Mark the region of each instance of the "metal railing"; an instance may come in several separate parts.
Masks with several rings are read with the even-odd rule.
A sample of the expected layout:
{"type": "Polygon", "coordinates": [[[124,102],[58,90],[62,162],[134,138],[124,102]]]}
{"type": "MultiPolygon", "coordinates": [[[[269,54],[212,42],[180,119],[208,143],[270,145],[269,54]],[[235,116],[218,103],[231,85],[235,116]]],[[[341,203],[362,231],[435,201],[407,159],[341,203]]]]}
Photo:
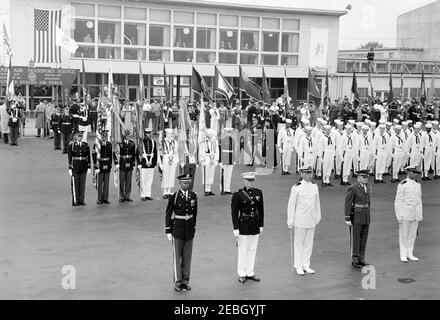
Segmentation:
{"type": "Polygon", "coordinates": [[[401,74],[402,72],[405,74],[421,74],[423,69],[425,74],[434,74],[432,73],[440,74],[440,61],[418,61],[412,60],[390,59],[376,59],[373,61],[366,60],[368,59],[338,58],[338,73],[369,73],[369,67],[372,74],[383,74],[392,73],[401,74]]]}

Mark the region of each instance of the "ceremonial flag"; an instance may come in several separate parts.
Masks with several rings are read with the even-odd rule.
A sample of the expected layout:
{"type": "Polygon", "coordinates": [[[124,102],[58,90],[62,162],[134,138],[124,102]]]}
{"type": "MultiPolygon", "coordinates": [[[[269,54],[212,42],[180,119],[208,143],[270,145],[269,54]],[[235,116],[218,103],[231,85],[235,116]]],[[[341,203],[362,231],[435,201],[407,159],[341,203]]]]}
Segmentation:
{"type": "Polygon", "coordinates": [[[7,72],[6,91],[6,96],[7,104],[8,106],[8,101],[14,100],[13,99],[15,95],[15,85],[13,79],[12,60],[11,55],[9,58],[9,66],[7,72]]]}
{"type": "Polygon", "coordinates": [[[166,73],[165,63],[163,69],[164,86],[165,104],[171,100],[173,99],[171,97],[170,99],[170,95],[169,84],[168,77],[166,73]]]}
{"type": "Polygon", "coordinates": [[[421,88],[421,91],[420,96],[421,94],[420,100],[423,105],[425,105],[426,97],[426,87],[425,82],[424,71],[422,68],[421,88]]]}
{"type": "Polygon", "coordinates": [[[214,90],[225,96],[228,100],[229,103],[229,101],[235,94],[233,87],[232,87],[221,73],[216,66],[215,69],[214,86],[214,90]]]}
{"type": "Polygon", "coordinates": [[[11,57],[12,55],[12,50],[9,38],[7,32],[5,24],[3,22],[3,41],[6,51],[7,55],[11,57]]]}
{"type": "Polygon", "coordinates": [[[390,74],[389,85],[388,103],[389,105],[394,99],[393,89],[392,74],[390,74]]]}
{"type": "Polygon", "coordinates": [[[402,69],[401,76],[401,80],[400,78],[401,82],[400,86],[401,90],[401,96],[403,99],[404,95],[404,76],[403,71],[402,69]]]}
{"type": "Polygon", "coordinates": [[[241,65],[239,66],[240,76],[240,90],[244,91],[248,94],[247,95],[259,101],[263,100],[261,93],[261,89],[257,84],[250,80],[246,73],[243,71],[241,65]]]}
{"type": "Polygon", "coordinates": [[[34,61],[37,63],[61,63],[61,49],[56,44],[56,27],[61,28],[61,10],[46,10],[34,9],[34,61]]]}
{"type": "Polygon", "coordinates": [[[271,98],[266,76],[265,71],[263,66],[262,71],[262,77],[263,75],[262,82],[262,97],[264,102],[270,105],[271,103],[271,98]]]}
{"type": "Polygon", "coordinates": [[[109,71],[108,76],[108,85],[109,95],[109,99],[112,100],[113,96],[113,88],[114,84],[112,70],[112,62],[110,61],[109,71]]]}
{"type": "Polygon", "coordinates": [[[325,85],[324,92],[324,100],[323,104],[324,106],[328,106],[330,102],[329,91],[329,85],[328,68],[326,71],[325,85]]]}
{"type": "Polygon", "coordinates": [[[285,103],[288,108],[290,108],[290,103],[289,96],[290,98],[288,86],[288,81],[286,68],[284,65],[284,89],[285,103]]]}
{"type": "Polygon", "coordinates": [[[86,101],[87,91],[88,93],[86,81],[85,66],[83,56],[82,58],[82,65],[81,78],[82,88],[83,102],[85,103],[86,101]]]}
{"type": "Polygon", "coordinates": [[[359,104],[360,102],[360,100],[357,83],[356,75],[357,74],[353,73],[353,78],[351,90],[353,97],[353,104],[356,109],[359,104]]]}
{"type": "Polygon", "coordinates": [[[139,70],[140,88],[140,99],[143,104],[145,98],[144,97],[145,92],[144,85],[144,80],[142,71],[141,62],[139,59],[139,70]]]}
{"type": "Polygon", "coordinates": [[[191,89],[201,95],[202,95],[210,101],[210,99],[208,91],[208,87],[204,79],[203,78],[197,71],[193,65],[192,70],[191,85],[191,89]]]}
{"type": "Polygon", "coordinates": [[[371,76],[370,72],[369,71],[368,80],[368,95],[367,93],[368,99],[368,104],[372,106],[375,97],[374,95],[374,91],[372,83],[371,76]]]}
{"type": "Polygon", "coordinates": [[[312,74],[311,70],[309,67],[308,85],[308,93],[312,96],[319,99],[321,98],[321,94],[315,80],[315,78],[312,74]]]}
{"type": "Polygon", "coordinates": [[[62,47],[66,49],[69,53],[74,54],[78,48],[78,45],[76,41],[68,36],[67,36],[57,25],[55,29],[56,35],[56,46],[62,47]]]}
{"type": "Polygon", "coordinates": [[[433,70],[433,74],[429,91],[428,95],[430,103],[431,102],[433,102],[435,95],[435,67],[433,70]]]}

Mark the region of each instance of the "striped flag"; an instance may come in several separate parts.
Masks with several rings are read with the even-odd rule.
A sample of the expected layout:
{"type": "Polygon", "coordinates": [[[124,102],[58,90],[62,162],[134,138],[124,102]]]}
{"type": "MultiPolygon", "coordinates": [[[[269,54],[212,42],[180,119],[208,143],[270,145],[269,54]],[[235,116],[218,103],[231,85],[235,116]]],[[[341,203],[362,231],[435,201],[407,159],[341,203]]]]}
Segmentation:
{"type": "Polygon", "coordinates": [[[87,92],[88,92],[87,87],[86,78],[85,67],[84,60],[82,57],[82,72],[81,77],[82,89],[83,101],[85,104],[86,100],[87,92]]]}
{"type": "Polygon", "coordinates": [[[56,27],[61,28],[61,10],[46,10],[34,9],[34,61],[37,63],[61,63],[61,48],[56,46],[56,27]]]}
{"type": "Polygon", "coordinates": [[[5,24],[3,24],[3,42],[6,49],[6,52],[8,56],[12,56],[12,50],[9,38],[7,32],[5,24]]]}
{"type": "Polygon", "coordinates": [[[9,101],[13,100],[13,99],[15,95],[15,87],[13,79],[12,64],[12,60],[10,56],[9,63],[9,67],[7,72],[6,91],[6,100],[9,101]]]}

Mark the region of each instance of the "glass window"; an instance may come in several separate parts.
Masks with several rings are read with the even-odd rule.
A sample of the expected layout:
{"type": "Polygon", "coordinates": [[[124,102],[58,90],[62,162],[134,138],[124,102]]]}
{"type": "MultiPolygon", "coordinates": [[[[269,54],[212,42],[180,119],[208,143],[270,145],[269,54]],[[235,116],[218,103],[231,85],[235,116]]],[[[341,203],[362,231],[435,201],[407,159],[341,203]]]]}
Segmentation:
{"type": "Polygon", "coordinates": [[[149,61],[170,61],[170,51],[168,50],[156,50],[150,49],[149,52],[149,61]]]}
{"type": "Polygon", "coordinates": [[[98,58],[107,59],[121,59],[121,50],[120,48],[104,47],[99,47],[98,50],[98,58]]]}
{"type": "Polygon", "coordinates": [[[175,50],[174,53],[174,61],[177,62],[192,62],[193,58],[193,51],[179,51],[175,50]]]}
{"type": "Polygon", "coordinates": [[[119,6],[115,6],[99,5],[98,8],[98,17],[103,18],[121,18],[121,7],[119,6]]]}
{"type": "Polygon", "coordinates": [[[241,31],[241,50],[257,51],[259,40],[259,32],[257,31],[241,31]]]}
{"type": "Polygon", "coordinates": [[[215,63],[216,57],[216,53],[214,52],[197,52],[196,55],[196,62],[201,63],[215,63]]]}
{"type": "MultiPolygon", "coordinates": [[[[191,77],[189,77],[181,76],[180,81],[180,85],[183,86],[189,86],[191,84],[190,81],[191,77]]],[[[177,76],[173,77],[173,85],[176,86],[177,86],[177,77],[175,77],[177,76]]]]}
{"type": "Polygon", "coordinates": [[[263,37],[262,50],[265,51],[278,52],[279,50],[279,33],[267,32],[263,32],[263,37]]]}
{"type": "Polygon", "coordinates": [[[150,9],[150,21],[161,22],[170,22],[171,20],[171,12],[168,10],[164,10],[150,9]]]}
{"type": "Polygon", "coordinates": [[[283,19],[282,26],[283,26],[283,30],[295,31],[299,31],[300,29],[300,20],[294,19],[283,19]]]}
{"type": "Polygon", "coordinates": [[[197,48],[204,49],[216,49],[216,29],[204,28],[197,28],[197,48]]]}
{"type": "Polygon", "coordinates": [[[261,64],[264,65],[278,65],[278,55],[262,55],[262,60],[261,64]]]}
{"type": "Polygon", "coordinates": [[[258,64],[258,55],[256,54],[241,54],[240,57],[240,63],[243,64],[258,64]]]}
{"type": "Polygon", "coordinates": [[[186,12],[178,11],[174,11],[174,23],[190,24],[194,24],[194,13],[192,12],[186,12]]]}
{"type": "Polygon", "coordinates": [[[78,42],[84,42],[93,43],[95,34],[94,29],[95,25],[93,20],[87,20],[73,19],[72,24],[74,25],[73,32],[73,39],[78,42]]]}
{"type": "Polygon", "coordinates": [[[139,75],[135,74],[128,74],[128,85],[139,85],[139,75]]]}
{"type": "Polygon", "coordinates": [[[145,50],[146,49],[137,49],[125,48],[124,51],[124,59],[127,60],[145,60],[145,55],[146,57],[145,50]]]}
{"type": "Polygon", "coordinates": [[[125,45],[139,45],[143,46],[145,45],[146,33],[146,28],[144,24],[139,24],[125,23],[124,26],[124,34],[123,36],[125,45]]]}
{"type": "Polygon", "coordinates": [[[262,21],[262,25],[263,29],[279,29],[280,27],[280,20],[277,18],[263,18],[262,21]]]}
{"type": "Polygon", "coordinates": [[[219,22],[220,26],[233,27],[238,27],[238,16],[232,15],[220,15],[219,18],[219,22]]]}
{"type": "Polygon", "coordinates": [[[74,55],[74,57],[78,57],[79,58],[83,56],[85,58],[95,58],[95,48],[93,47],[83,46],[79,46],[74,55]]]}
{"type": "Polygon", "coordinates": [[[149,45],[152,46],[158,46],[169,47],[170,45],[170,26],[150,25],[149,30],[149,45]]]}
{"type": "Polygon", "coordinates": [[[139,20],[146,21],[147,19],[147,14],[146,9],[140,8],[138,8],[124,7],[124,18],[126,19],[139,20]]]}
{"type": "Polygon", "coordinates": [[[259,28],[259,17],[252,17],[242,16],[241,19],[241,26],[247,28],[259,28]]]}
{"type": "Polygon", "coordinates": [[[86,81],[87,85],[100,84],[101,82],[101,74],[99,73],[86,73],[86,81]]]}
{"type": "Polygon", "coordinates": [[[193,28],[191,27],[174,27],[174,47],[193,48],[194,46],[193,41],[194,37],[193,32],[193,28]]]}
{"type": "Polygon", "coordinates": [[[216,14],[198,13],[197,16],[197,24],[200,25],[216,25],[217,23],[217,16],[216,14]]]}
{"type": "Polygon", "coordinates": [[[282,36],[282,47],[281,52],[298,53],[299,51],[299,34],[297,33],[283,33],[282,36]]]}
{"type": "Polygon", "coordinates": [[[113,74],[114,84],[119,85],[125,85],[126,83],[126,79],[125,74],[113,74]]]}
{"type": "Polygon", "coordinates": [[[219,63],[228,64],[236,64],[237,62],[237,54],[229,53],[220,53],[219,56],[219,63]]]}
{"type": "Polygon", "coordinates": [[[71,16],[75,16],[94,17],[95,15],[95,7],[93,4],[75,3],[71,3],[71,16]]]}
{"type": "Polygon", "coordinates": [[[298,56],[288,56],[282,55],[281,58],[281,65],[298,65],[298,56]]]}
{"type": "Polygon", "coordinates": [[[219,46],[221,50],[237,50],[237,33],[239,32],[232,30],[220,30],[220,46],[219,46]]]}
{"type": "Polygon", "coordinates": [[[98,25],[98,43],[109,44],[120,44],[121,42],[121,24],[118,22],[99,22],[98,25]]]}

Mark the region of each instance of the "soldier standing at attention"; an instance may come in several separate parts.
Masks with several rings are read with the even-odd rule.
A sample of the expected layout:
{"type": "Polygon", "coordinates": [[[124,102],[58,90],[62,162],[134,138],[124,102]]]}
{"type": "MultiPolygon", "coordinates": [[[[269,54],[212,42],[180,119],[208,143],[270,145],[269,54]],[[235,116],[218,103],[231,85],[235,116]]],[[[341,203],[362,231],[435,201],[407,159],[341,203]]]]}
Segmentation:
{"type": "Polygon", "coordinates": [[[140,167],[141,173],[141,177],[140,182],[141,186],[140,191],[140,196],[142,201],[153,200],[151,196],[151,192],[154,176],[154,172],[157,165],[158,158],[157,143],[151,138],[152,128],[144,128],[144,138],[138,153],[138,167],[140,167]]]}
{"type": "Polygon", "coordinates": [[[73,119],[72,115],[69,114],[69,108],[66,106],[64,109],[64,113],[61,117],[60,124],[60,128],[62,139],[61,137],[62,144],[63,154],[67,154],[68,150],[69,143],[71,139],[73,128],[73,119]]]}
{"type": "Polygon", "coordinates": [[[122,140],[119,144],[119,149],[120,157],[119,161],[115,160],[118,158],[114,154],[115,164],[119,170],[119,202],[125,202],[123,201],[134,202],[130,198],[132,177],[133,169],[135,165],[136,157],[136,150],[134,141],[129,139],[130,131],[126,129],[122,136],[122,140]]]}
{"type": "Polygon", "coordinates": [[[233,233],[237,240],[238,252],[238,265],[237,269],[239,277],[238,281],[243,284],[248,280],[261,281],[254,273],[254,267],[257,248],[258,244],[259,236],[263,231],[264,223],[264,211],[263,194],[260,189],[254,188],[255,172],[242,173],[243,178],[244,188],[239,190],[233,194],[231,202],[231,211],[233,227],[233,233]]]}
{"type": "Polygon", "coordinates": [[[90,149],[87,143],[82,141],[83,135],[82,131],[78,131],[74,136],[74,141],[69,146],[68,153],[69,175],[71,176],[72,198],[72,206],[85,206],[84,198],[85,196],[86,174],[91,172],[91,168],[90,149]]]}
{"type": "Polygon", "coordinates": [[[359,180],[348,189],[345,201],[345,222],[350,228],[352,265],[354,268],[359,269],[369,264],[365,263],[365,250],[368,237],[370,218],[371,187],[368,186],[369,176],[369,170],[362,170],[357,172],[358,177],[356,178],[359,180]]]}
{"type": "Polygon", "coordinates": [[[50,127],[52,128],[54,136],[54,150],[61,150],[61,115],[60,108],[58,105],[55,109],[55,111],[52,115],[50,121],[50,127]]]}
{"type": "Polygon", "coordinates": [[[189,284],[192,255],[193,241],[196,229],[197,207],[197,193],[188,190],[192,180],[191,174],[178,176],[180,186],[180,190],[176,192],[168,198],[168,204],[166,209],[165,224],[165,230],[168,240],[172,241],[173,249],[174,281],[175,291],[179,292],[192,290],[189,284]]]}
{"type": "Polygon", "coordinates": [[[101,136],[102,139],[100,149],[100,155],[98,159],[97,152],[97,147],[96,143],[93,147],[92,156],[94,164],[95,172],[97,175],[97,185],[98,197],[97,204],[100,205],[103,203],[110,204],[108,200],[109,194],[109,184],[110,174],[112,166],[113,157],[112,144],[108,140],[108,131],[102,131],[101,136]]]}

